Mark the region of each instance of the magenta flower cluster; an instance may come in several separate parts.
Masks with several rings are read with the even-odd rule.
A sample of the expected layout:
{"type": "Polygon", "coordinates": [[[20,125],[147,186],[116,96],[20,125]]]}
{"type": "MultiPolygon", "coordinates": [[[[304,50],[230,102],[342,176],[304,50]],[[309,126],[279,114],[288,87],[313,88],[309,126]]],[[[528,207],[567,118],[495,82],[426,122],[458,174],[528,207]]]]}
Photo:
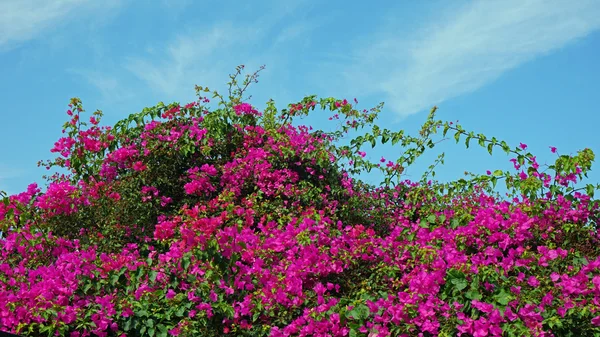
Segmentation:
{"type": "MultiPolygon", "coordinates": [[[[569,331],[585,335],[600,334],[600,253],[595,222],[600,206],[590,195],[578,191],[568,194],[548,193],[538,199],[523,195],[507,201],[488,194],[483,184],[456,195],[433,194],[432,184],[404,181],[396,186],[369,187],[342,170],[344,157],[354,164],[368,154],[359,148],[338,150],[331,139],[281,120],[324,104],[313,100],[293,105],[272,123],[261,123],[269,116],[244,103],[208,113],[200,103],[154,107],[155,118],[121,133],[98,126],[100,116],[91,117],[91,127],[85,131],[80,124],[81,105],[76,99],[72,104],[65,133],[52,150],[61,156],[49,165],[69,169],[70,175],[53,175],[43,193],[34,183],[25,192],[6,198],[0,207],[0,329],[24,335],[45,333],[58,336],[438,336],[563,336],[569,331]]],[[[528,164],[515,161],[515,181],[538,182],[540,188],[573,185],[586,163],[574,163],[571,171],[553,176],[541,171],[534,157],[528,164]]],[[[346,115],[350,127],[361,123],[360,114],[347,100],[333,100],[327,105],[337,119],[346,115]]],[[[402,168],[390,160],[386,168],[402,168]]]]}

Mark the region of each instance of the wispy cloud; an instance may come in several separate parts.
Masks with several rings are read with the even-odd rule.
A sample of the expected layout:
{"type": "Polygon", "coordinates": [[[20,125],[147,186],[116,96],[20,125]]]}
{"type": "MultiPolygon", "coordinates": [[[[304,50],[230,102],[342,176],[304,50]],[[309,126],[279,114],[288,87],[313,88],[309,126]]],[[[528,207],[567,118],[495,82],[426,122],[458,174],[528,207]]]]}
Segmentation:
{"type": "Polygon", "coordinates": [[[176,34],[173,39],[165,44],[166,48],[157,49],[149,47],[145,55],[137,55],[127,58],[123,66],[153,90],[177,100],[193,97],[193,86],[196,84],[213,86],[222,84],[227,74],[232,72],[235,66],[242,64],[248,65],[252,70],[265,63],[269,64],[278,63],[277,55],[282,52],[275,47],[283,43],[287,43],[304,35],[311,30],[311,22],[307,21],[302,24],[286,24],[284,19],[294,14],[294,10],[306,2],[303,0],[274,2],[257,17],[251,16],[249,21],[246,13],[252,8],[241,8],[246,12],[240,13],[241,20],[224,21],[210,27],[197,27],[193,30],[189,26],[187,31],[176,34]]]}
{"type": "Polygon", "coordinates": [[[301,21],[285,28],[280,32],[275,40],[275,44],[285,43],[286,42],[303,37],[306,38],[308,37],[310,33],[319,27],[319,24],[312,22],[301,21]]]}
{"type": "Polygon", "coordinates": [[[21,173],[19,170],[5,166],[6,165],[0,165],[0,180],[3,179],[5,179],[17,177],[21,175],[21,173]]]}
{"type": "Polygon", "coordinates": [[[251,38],[252,31],[240,29],[230,24],[223,24],[208,31],[191,34],[182,34],[178,36],[167,46],[165,55],[158,55],[151,57],[130,57],[123,66],[143,81],[154,90],[174,98],[180,98],[182,92],[190,92],[197,81],[210,82],[217,77],[222,77],[219,71],[222,62],[235,50],[234,46],[238,45],[251,38]]]}
{"type": "Polygon", "coordinates": [[[9,195],[14,194],[14,191],[11,190],[6,187],[8,184],[7,185],[7,180],[19,177],[23,175],[23,172],[14,168],[9,167],[5,165],[0,165],[0,190],[4,191],[5,192],[9,195]]]}
{"type": "Polygon", "coordinates": [[[2,0],[0,3],[0,51],[12,48],[22,42],[33,39],[46,32],[53,29],[58,26],[63,25],[71,19],[80,19],[84,14],[93,13],[98,16],[98,9],[107,10],[111,10],[119,6],[121,2],[117,0],[100,1],[90,0],[2,0]]]}
{"type": "Polygon", "coordinates": [[[191,0],[162,0],[161,2],[164,7],[170,10],[178,10],[176,11],[182,10],[191,5],[194,2],[191,0]]]}
{"type": "Polygon", "coordinates": [[[132,98],[135,94],[131,91],[126,89],[120,79],[110,74],[98,71],[72,68],[65,70],[70,73],[78,76],[86,81],[93,86],[98,89],[102,99],[114,103],[119,103],[132,98]]]}
{"type": "Polygon", "coordinates": [[[385,94],[388,105],[399,114],[400,118],[425,110],[448,99],[474,91],[495,80],[505,72],[544,54],[554,51],[600,28],[600,2],[595,0],[557,0],[553,1],[537,0],[489,0],[470,2],[466,5],[448,12],[441,18],[431,19],[429,23],[419,29],[418,33],[408,37],[389,26],[385,29],[396,33],[380,33],[364,37],[365,43],[361,49],[361,54],[356,54],[350,61],[342,62],[345,68],[355,69],[345,72],[345,83],[351,83],[352,91],[385,94]]]}

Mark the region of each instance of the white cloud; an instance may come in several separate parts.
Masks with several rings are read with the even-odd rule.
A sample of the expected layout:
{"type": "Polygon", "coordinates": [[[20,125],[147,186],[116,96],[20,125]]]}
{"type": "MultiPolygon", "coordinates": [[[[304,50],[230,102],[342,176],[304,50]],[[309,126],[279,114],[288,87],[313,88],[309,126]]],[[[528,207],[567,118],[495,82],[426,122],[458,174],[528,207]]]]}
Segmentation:
{"type": "Polygon", "coordinates": [[[155,61],[157,57],[137,57],[129,58],[125,64],[125,68],[144,81],[152,89],[167,95],[174,99],[182,98],[181,93],[193,93],[193,86],[197,83],[212,83],[216,80],[222,81],[222,75],[218,70],[222,60],[232,53],[233,47],[244,42],[250,32],[245,30],[238,29],[230,25],[225,24],[206,32],[199,32],[195,34],[183,34],[178,36],[166,47],[166,55],[163,55],[163,60],[155,61]]]}
{"type": "Polygon", "coordinates": [[[283,29],[280,33],[275,40],[275,44],[285,43],[286,42],[297,39],[301,37],[305,37],[314,30],[318,28],[318,24],[311,22],[301,21],[301,22],[293,24],[283,29]]]}
{"type": "MultiPolygon", "coordinates": [[[[275,2],[261,13],[261,17],[220,23],[213,26],[177,34],[164,48],[147,47],[147,55],[138,55],[128,58],[123,66],[153,90],[165,95],[170,99],[181,101],[194,98],[194,84],[209,86],[212,90],[217,89],[227,81],[227,74],[234,71],[235,66],[242,64],[246,65],[249,71],[253,71],[263,64],[273,65],[279,63],[281,50],[275,47],[279,44],[290,42],[311,30],[310,22],[305,22],[301,25],[289,25],[284,19],[294,14],[296,9],[304,4],[304,0],[275,2]],[[156,54],[157,50],[164,50],[164,54],[156,54]],[[283,22],[283,27],[279,26],[283,22]]],[[[241,17],[248,17],[245,12],[241,17]]]]}
{"type": "Polygon", "coordinates": [[[77,75],[98,89],[101,95],[102,99],[115,103],[119,103],[125,101],[134,97],[133,92],[124,87],[124,86],[120,80],[113,76],[104,72],[81,69],[71,68],[66,70],[68,72],[77,75]]]}
{"type": "Polygon", "coordinates": [[[171,10],[175,10],[177,11],[182,10],[189,6],[193,4],[193,0],[162,0],[162,5],[166,7],[167,9],[171,10]]]}
{"type": "Polygon", "coordinates": [[[0,50],[12,48],[22,42],[33,39],[42,34],[73,19],[80,19],[83,14],[93,12],[97,17],[98,13],[97,9],[113,9],[122,2],[115,0],[99,1],[91,0],[2,0],[0,3],[0,50]]]}
{"type": "Polygon", "coordinates": [[[395,34],[384,33],[366,37],[367,43],[350,63],[353,70],[345,72],[345,83],[352,83],[350,89],[357,92],[384,93],[387,97],[386,102],[401,118],[422,111],[451,98],[474,91],[495,80],[503,73],[537,57],[558,49],[600,28],[600,0],[556,0],[552,1],[538,0],[487,0],[471,2],[446,14],[443,18],[429,19],[430,23],[420,28],[419,33],[409,38],[393,30],[395,34]]]}
{"type": "Polygon", "coordinates": [[[0,165],[0,180],[3,179],[5,179],[17,177],[21,175],[21,173],[19,170],[2,165],[0,165]]]}
{"type": "Polygon", "coordinates": [[[16,178],[22,176],[23,172],[21,172],[21,171],[4,165],[0,165],[0,191],[3,191],[10,195],[15,193],[13,191],[6,188],[7,183],[5,182],[9,179],[16,178]]]}

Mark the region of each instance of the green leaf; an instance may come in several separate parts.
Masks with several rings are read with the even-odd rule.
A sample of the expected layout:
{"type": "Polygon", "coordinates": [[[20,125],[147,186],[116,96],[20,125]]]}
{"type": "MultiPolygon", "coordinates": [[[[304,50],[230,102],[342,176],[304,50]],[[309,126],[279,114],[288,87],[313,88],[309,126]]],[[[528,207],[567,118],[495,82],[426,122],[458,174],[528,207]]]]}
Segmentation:
{"type": "Polygon", "coordinates": [[[482,296],[477,290],[473,289],[470,289],[465,295],[468,299],[475,300],[481,300],[482,296]]]}
{"type": "Polygon", "coordinates": [[[451,282],[458,291],[462,291],[464,289],[468,286],[467,280],[463,278],[455,278],[457,279],[452,279],[451,282]]]}
{"type": "Polygon", "coordinates": [[[460,132],[456,132],[454,136],[454,138],[456,141],[457,144],[459,142],[460,134],[461,134],[460,132]]]}
{"type": "Polygon", "coordinates": [[[594,188],[593,184],[587,184],[586,187],[586,194],[591,197],[593,198],[595,192],[595,188],[594,188]]]}
{"type": "Polygon", "coordinates": [[[450,126],[447,122],[444,126],[443,132],[443,136],[445,137],[450,127],[450,126]]]}
{"type": "Polygon", "coordinates": [[[359,320],[363,320],[369,317],[370,312],[367,306],[363,304],[359,304],[350,312],[350,316],[354,318],[359,320]]]}
{"type": "Polygon", "coordinates": [[[149,277],[150,281],[153,282],[155,281],[157,276],[158,272],[154,270],[152,270],[151,272],[150,270],[149,277]]]}
{"type": "Polygon", "coordinates": [[[158,324],[156,327],[158,330],[157,336],[160,337],[167,337],[168,335],[168,329],[165,325],[161,324],[158,324]]]}
{"type": "Polygon", "coordinates": [[[507,292],[503,289],[501,289],[500,293],[495,296],[496,301],[502,305],[507,305],[511,300],[511,298],[510,293],[507,292]]]}
{"type": "Polygon", "coordinates": [[[184,270],[187,270],[190,264],[191,263],[190,258],[189,256],[184,256],[182,260],[182,266],[184,270]]]}

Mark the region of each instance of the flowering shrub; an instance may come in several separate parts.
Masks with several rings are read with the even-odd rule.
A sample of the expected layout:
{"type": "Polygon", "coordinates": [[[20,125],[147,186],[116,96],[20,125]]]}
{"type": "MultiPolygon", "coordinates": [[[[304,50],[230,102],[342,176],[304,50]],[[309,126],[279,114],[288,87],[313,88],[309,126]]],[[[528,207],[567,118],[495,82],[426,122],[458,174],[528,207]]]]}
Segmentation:
{"type": "Polygon", "coordinates": [[[597,226],[599,206],[593,195],[598,186],[574,187],[590,169],[595,154],[587,148],[574,156],[561,155],[544,172],[524,143],[513,149],[502,141],[464,130],[460,125],[436,120],[434,108],[417,136],[380,128],[374,122],[381,107],[360,111],[350,101],[310,96],[280,112],[271,101],[262,113],[242,100],[247,86],[257,79],[258,71],[238,84],[241,66],[231,78],[228,98],[214,92],[218,106],[209,112],[208,88],[196,87],[200,100],[186,105],[160,103],[117,123],[114,127],[100,127],[101,111],[94,112],[86,124],[80,100],[72,99],[63,136],[52,149],[59,157],[41,164],[67,173],[51,175],[44,192],[33,183],[25,192],[3,198],[0,213],[0,330],[31,336],[337,336],[600,336],[600,250],[597,226]],[[448,183],[432,181],[436,165],[443,164],[443,153],[417,183],[402,179],[403,170],[450,131],[457,140],[476,141],[490,152],[497,148],[513,155],[514,172],[498,170],[448,183]],[[292,124],[294,120],[318,108],[331,112],[331,120],[341,120],[340,128],[330,133],[292,124]],[[374,163],[366,159],[364,147],[389,142],[405,149],[401,157],[393,161],[384,158],[374,163]],[[352,177],[370,170],[382,171],[382,185],[372,186],[352,177]],[[504,179],[510,197],[504,201],[493,188],[504,179]],[[346,145],[339,142],[352,131],[362,131],[346,145]]]}

